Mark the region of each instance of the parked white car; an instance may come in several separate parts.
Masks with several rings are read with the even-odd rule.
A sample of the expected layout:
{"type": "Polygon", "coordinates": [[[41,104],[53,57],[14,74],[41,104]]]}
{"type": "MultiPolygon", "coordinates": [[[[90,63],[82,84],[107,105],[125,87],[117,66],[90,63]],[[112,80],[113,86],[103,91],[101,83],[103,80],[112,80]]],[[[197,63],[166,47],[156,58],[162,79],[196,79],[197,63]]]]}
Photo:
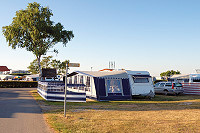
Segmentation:
{"type": "Polygon", "coordinates": [[[166,95],[171,94],[178,95],[183,93],[184,91],[181,83],[175,82],[159,82],[154,85],[154,89],[155,93],[161,93],[166,95]]]}

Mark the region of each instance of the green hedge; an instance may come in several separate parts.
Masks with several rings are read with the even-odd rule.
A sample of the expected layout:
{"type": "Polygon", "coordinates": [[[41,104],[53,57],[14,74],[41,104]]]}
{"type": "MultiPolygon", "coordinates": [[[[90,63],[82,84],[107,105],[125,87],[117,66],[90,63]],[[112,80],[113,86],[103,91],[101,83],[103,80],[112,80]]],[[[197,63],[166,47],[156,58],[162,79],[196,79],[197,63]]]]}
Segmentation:
{"type": "Polygon", "coordinates": [[[12,75],[21,76],[27,75],[31,75],[32,74],[22,73],[13,73],[8,75],[12,75]]]}
{"type": "Polygon", "coordinates": [[[38,82],[36,81],[0,81],[0,88],[34,88],[38,86],[38,82]]]}

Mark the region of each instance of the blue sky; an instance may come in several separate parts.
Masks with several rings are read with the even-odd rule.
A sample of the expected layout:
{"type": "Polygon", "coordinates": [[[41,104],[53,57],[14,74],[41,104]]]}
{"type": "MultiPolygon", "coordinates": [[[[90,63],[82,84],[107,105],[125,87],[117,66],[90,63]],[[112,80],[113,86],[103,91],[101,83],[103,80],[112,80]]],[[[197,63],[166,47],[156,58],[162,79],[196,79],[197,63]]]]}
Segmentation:
{"type": "MultiPolygon", "coordinates": [[[[116,68],[121,69],[122,68],[132,70],[147,70],[154,76],[158,76],[161,72],[169,70],[179,70],[182,74],[194,73],[196,69],[200,69],[200,7],[199,9],[200,1],[198,0],[72,0],[42,0],[35,0],[43,6],[48,6],[52,11],[54,15],[51,19],[56,23],[61,22],[67,30],[73,30],[75,36],[73,40],[68,43],[67,47],[62,47],[61,43],[57,43],[56,47],[59,51],[58,55],[49,52],[47,55],[53,55],[55,59],[63,60],[68,59],[72,62],[79,62],[82,66],[79,68],[72,68],[71,71],[75,70],[91,70],[92,66],[94,71],[109,67],[109,61],[115,61],[116,65],[116,68]]],[[[18,49],[14,50],[9,47],[0,29],[0,65],[5,65],[12,69],[27,69],[31,61],[35,58],[32,53],[22,49],[18,49]]],[[[11,24],[11,23],[16,11],[21,9],[25,9],[27,4],[34,1],[21,0],[15,1],[11,0],[1,1],[0,16],[0,27],[11,24]]]]}

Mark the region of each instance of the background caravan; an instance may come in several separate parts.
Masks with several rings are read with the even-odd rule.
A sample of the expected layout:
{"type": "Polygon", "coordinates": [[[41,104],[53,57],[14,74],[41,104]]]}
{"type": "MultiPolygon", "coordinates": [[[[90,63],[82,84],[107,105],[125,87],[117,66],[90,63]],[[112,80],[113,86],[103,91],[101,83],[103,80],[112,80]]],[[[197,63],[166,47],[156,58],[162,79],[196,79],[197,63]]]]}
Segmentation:
{"type": "Polygon", "coordinates": [[[184,75],[178,74],[180,75],[174,75],[167,80],[171,81],[178,82],[182,83],[184,91],[184,94],[195,95],[200,95],[200,74],[190,74],[184,75]]]}
{"type": "Polygon", "coordinates": [[[129,71],[121,70],[117,71],[113,70],[115,71],[76,71],[68,75],[68,84],[85,84],[85,86],[83,87],[68,87],[68,90],[72,91],[85,92],[86,92],[87,99],[88,98],[95,99],[99,101],[120,100],[127,100],[132,99],[132,95],[139,95],[143,96],[154,97],[154,92],[152,79],[150,75],[147,71],[129,71]]]}

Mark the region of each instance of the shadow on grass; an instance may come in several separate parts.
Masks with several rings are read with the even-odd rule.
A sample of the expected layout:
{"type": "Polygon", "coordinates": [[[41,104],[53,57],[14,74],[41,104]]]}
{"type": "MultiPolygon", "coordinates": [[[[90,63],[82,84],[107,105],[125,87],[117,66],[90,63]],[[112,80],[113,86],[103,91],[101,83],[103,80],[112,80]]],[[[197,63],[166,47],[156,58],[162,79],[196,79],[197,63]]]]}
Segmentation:
{"type": "Polygon", "coordinates": [[[191,100],[200,100],[200,95],[176,95],[178,96],[172,95],[166,95],[168,96],[162,95],[155,95],[155,97],[150,100],[143,97],[139,97],[141,96],[137,97],[135,97],[137,96],[133,97],[132,101],[176,101],[191,100]]]}
{"type": "MultiPolygon", "coordinates": [[[[193,109],[200,109],[200,96],[196,95],[186,95],[174,96],[156,95],[152,100],[146,99],[143,97],[135,97],[134,96],[132,100],[122,101],[95,101],[89,100],[85,103],[81,103],[69,102],[67,104],[67,110],[75,111],[75,113],[78,109],[80,111],[87,110],[103,110],[107,111],[111,110],[126,111],[138,111],[167,110],[174,110],[193,109]]],[[[64,103],[62,102],[55,102],[47,101],[41,98],[37,93],[38,92],[32,92],[32,94],[35,98],[35,99],[39,101],[39,105],[40,104],[46,105],[43,107],[53,107],[51,111],[51,108],[46,112],[58,110],[62,110],[63,108],[64,103]]]]}

